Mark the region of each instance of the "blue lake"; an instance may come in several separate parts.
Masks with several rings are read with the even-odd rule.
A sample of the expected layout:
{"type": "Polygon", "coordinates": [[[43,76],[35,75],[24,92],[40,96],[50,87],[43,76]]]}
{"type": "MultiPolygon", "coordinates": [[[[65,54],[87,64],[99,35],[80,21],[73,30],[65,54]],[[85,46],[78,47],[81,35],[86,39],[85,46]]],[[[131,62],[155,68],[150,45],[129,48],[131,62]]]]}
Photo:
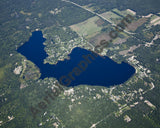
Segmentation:
{"type": "Polygon", "coordinates": [[[47,77],[53,77],[57,79],[62,85],[67,86],[76,86],[82,84],[104,86],[108,87],[112,85],[117,85],[123,83],[129,79],[135,72],[135,71],[134,67],[133,67],[127,63],[123,62],[119,64],[113,61],[113,60],[106,56],[102,57],[88,50],[77,47],[73,49],[71,53],[68,55],[70,58],[69,60],[65,59],[64,61],[59,61],[56,65],[46,64],[43,63],[45,58],[48,56],[45,51],[43,43],[44,43],[46,39],[42,37],[44,36],[43,35],[41,31],[36,31],[32,33],[32,38],[31,36],[28,42],[27,42],[23,45],[19,47],[17,51],[23,55],[29,60],[31,61],[40,69],[41,75],[40,79],[43,79],[47,77]]]}

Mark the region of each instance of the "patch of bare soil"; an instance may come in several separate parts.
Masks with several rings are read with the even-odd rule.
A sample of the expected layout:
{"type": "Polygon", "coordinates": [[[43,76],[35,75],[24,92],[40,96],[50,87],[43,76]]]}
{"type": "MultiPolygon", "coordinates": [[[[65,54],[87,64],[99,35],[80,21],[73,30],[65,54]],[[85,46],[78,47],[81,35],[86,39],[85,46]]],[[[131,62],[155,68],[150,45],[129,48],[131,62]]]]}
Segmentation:
{"type": "Polygon", "coordinates": [[[145,23],[148,19],[146,18],[142,18],[136,21],[134,21],[130,24],[128,24],[127,29],[127,30],[132,31],[136,31],[136,29],[145,23]]]}
{"type": "Polygon", "coordinates": [[[138,46],[134,45],[132,47],[131,46],[129,50],[124,50],[119,52],[120,55],[127,55],[129,53],[127,52],[132,52],[136,49],[140,47],[142,45],[139,44],[138,46]]]}
{"type": "Polygon", "coordinates": [[[95,22],[97,25],[98,26],[102,26],[104,23],[105,22],[101,19],[99,19],[95,22]]]}
{"type": "Polygon", "coordinates": [[[103,40],[109,41],[111,38],[108,33],[102,33],[100,34],[99,34],[89,40],[89,42],[95,46],[101,44],[99,43],[103,40]]]}
{"type": "Polygon", "coordinates": [[[127,38],[122,38],[124,39],[120,38],[116,38],[118,39],[114,41],[113,44],[121,44],[127,41],[127,38]]]}

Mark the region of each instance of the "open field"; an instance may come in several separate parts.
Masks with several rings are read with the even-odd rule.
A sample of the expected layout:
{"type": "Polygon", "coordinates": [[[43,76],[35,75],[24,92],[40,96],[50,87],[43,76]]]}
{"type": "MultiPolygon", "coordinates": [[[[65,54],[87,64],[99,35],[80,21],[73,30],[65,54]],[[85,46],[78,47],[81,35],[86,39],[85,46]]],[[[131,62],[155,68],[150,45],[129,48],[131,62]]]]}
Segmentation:
{"type": "Polygon", "coordinates": [[[119,21],[123,18],[118,15],[110,11],[107,12],[101,14],[101,15],[110,21],[111,21],[115,24],[119,23],[119,21]]]}
{"type": "Polygon", "coordinates": [[[92,37],[101,31],[102,27],[97,25],[96,22],[100,19],[96,16],[91,18],[90,18],[83,22],[73,25],[70,26],[70,27],[72,30],[77,32],[79,34],[77,35],[84,36],[87,38],[92,37]]]}
{"type": "Polygon", "coordinates": [[[160,17],[154,14],[150,14],[146,16],[141,16],[144,17],[149,18],[150,22],[147,26],[149,27],[153,25],[154,26],[158,25],[159,23],[160,25],[160,17]]]}
{"type": "Polygon", "coordinates": [[[144,24],[147,20],[147,18],[142,18],[136,21],[133,21],[132,23],[128,25],[127,30],[132,31],[136,31],[137,28],[144,24]]]}
{"type": "Polygon", "coordinates": [[[160,20],[159,20],[155,22],[154,25],[155,26],[159,24],[160,26],[160,20]]]}
{"type": "Polygon", "coordinates": [[[90,5],[81,6],[88,9],[92,11],[95,11],[97,9],[93,9],[95,8],[91,5],[93,4],[88,4],[90,5]]]}
{"type": "Polygon", "coordinates": [[[111,38],[108,33],[104,33],[106,32],[99,34],[98,34],[94,37],[89,40],[90,43],[94,45],[94,46],[99,45],[100,41],[103,40],[109,41],[111,38]]]}
{"type": "Polygon", "coordinates": [[[156,25],[160,24],[160,17],[156,15],[153,15],[151,18],[150,24],[155,26],[156,25]]]}
{"type": "Polygon", "coordinates": [[[129,14],[131,15],[135,15],[136,11],[135,13],[134,11],[129,9],[122,11],[121,11],[117,9],[114,9],[112,10],[120,15],[124,16],[124,17],[129,14]]]}
{"type": "Polygon", "coordinates": [[[157,18],[158,18],[158,16],[153,14],[151,17],[151,21],[157,18]]]}

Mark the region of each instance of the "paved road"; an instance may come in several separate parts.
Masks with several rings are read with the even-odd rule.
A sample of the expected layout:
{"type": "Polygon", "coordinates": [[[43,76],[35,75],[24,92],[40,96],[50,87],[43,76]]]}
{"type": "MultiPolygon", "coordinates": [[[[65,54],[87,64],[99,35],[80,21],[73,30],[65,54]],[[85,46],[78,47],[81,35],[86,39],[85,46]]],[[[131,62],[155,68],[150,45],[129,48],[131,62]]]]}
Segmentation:
{"type": "MultiPolygon", "coordinates": [[[[72,4],[73,4],[91,13],[96,15],[104,20],[108,22],[114,26],[116,26],[116,24],[115,24],[111,21],[104,17],[100,14],[96,13],[95,12],[88,9],[80,5],[70,1],[66,0],[61,0],[72,4]]],[[[136,34],[134,33],[129,32],[125,30],[124,30],[124,32],[130,35],[132,34],[136,34]]]]}

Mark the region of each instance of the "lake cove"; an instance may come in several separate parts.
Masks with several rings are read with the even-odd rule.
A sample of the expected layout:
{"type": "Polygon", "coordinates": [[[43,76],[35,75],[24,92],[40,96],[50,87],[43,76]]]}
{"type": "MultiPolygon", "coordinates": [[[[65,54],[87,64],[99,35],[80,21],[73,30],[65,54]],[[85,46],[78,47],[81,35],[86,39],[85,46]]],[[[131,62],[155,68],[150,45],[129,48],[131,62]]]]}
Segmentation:
{"type": "Polygon", "coordinates": [[[106,56],[102,57],[95,53],[91,51],[81,48],[77,47],[73,49],[71,53],[68,55],[70,58],[69,60],[65,59],[64,61],[58,61],[57,65],[45,64],[43,63],[44,59],[48,56],[45,51],[43,43],[46,39],[43,38],[43,35],[41,31],[36,31],[32,33],[32,37],[30,37],[29,41],[20,47],[19,47],[17,51],[23,55],[29,60],[31,61],[40,69],[41,75],[40,79],[43,79],[47,77],[53,77],[57,79],[62,85],[70,87],[71,86],[73,87],[81,84],[92,85],[110,87],[108,86],[117,85],[123,83],[129,79],[135,72],[135,71],[134,67],[133,67],[127,63],[123,62],[119,64],[113,61],[113,60],[106,56]]]}

